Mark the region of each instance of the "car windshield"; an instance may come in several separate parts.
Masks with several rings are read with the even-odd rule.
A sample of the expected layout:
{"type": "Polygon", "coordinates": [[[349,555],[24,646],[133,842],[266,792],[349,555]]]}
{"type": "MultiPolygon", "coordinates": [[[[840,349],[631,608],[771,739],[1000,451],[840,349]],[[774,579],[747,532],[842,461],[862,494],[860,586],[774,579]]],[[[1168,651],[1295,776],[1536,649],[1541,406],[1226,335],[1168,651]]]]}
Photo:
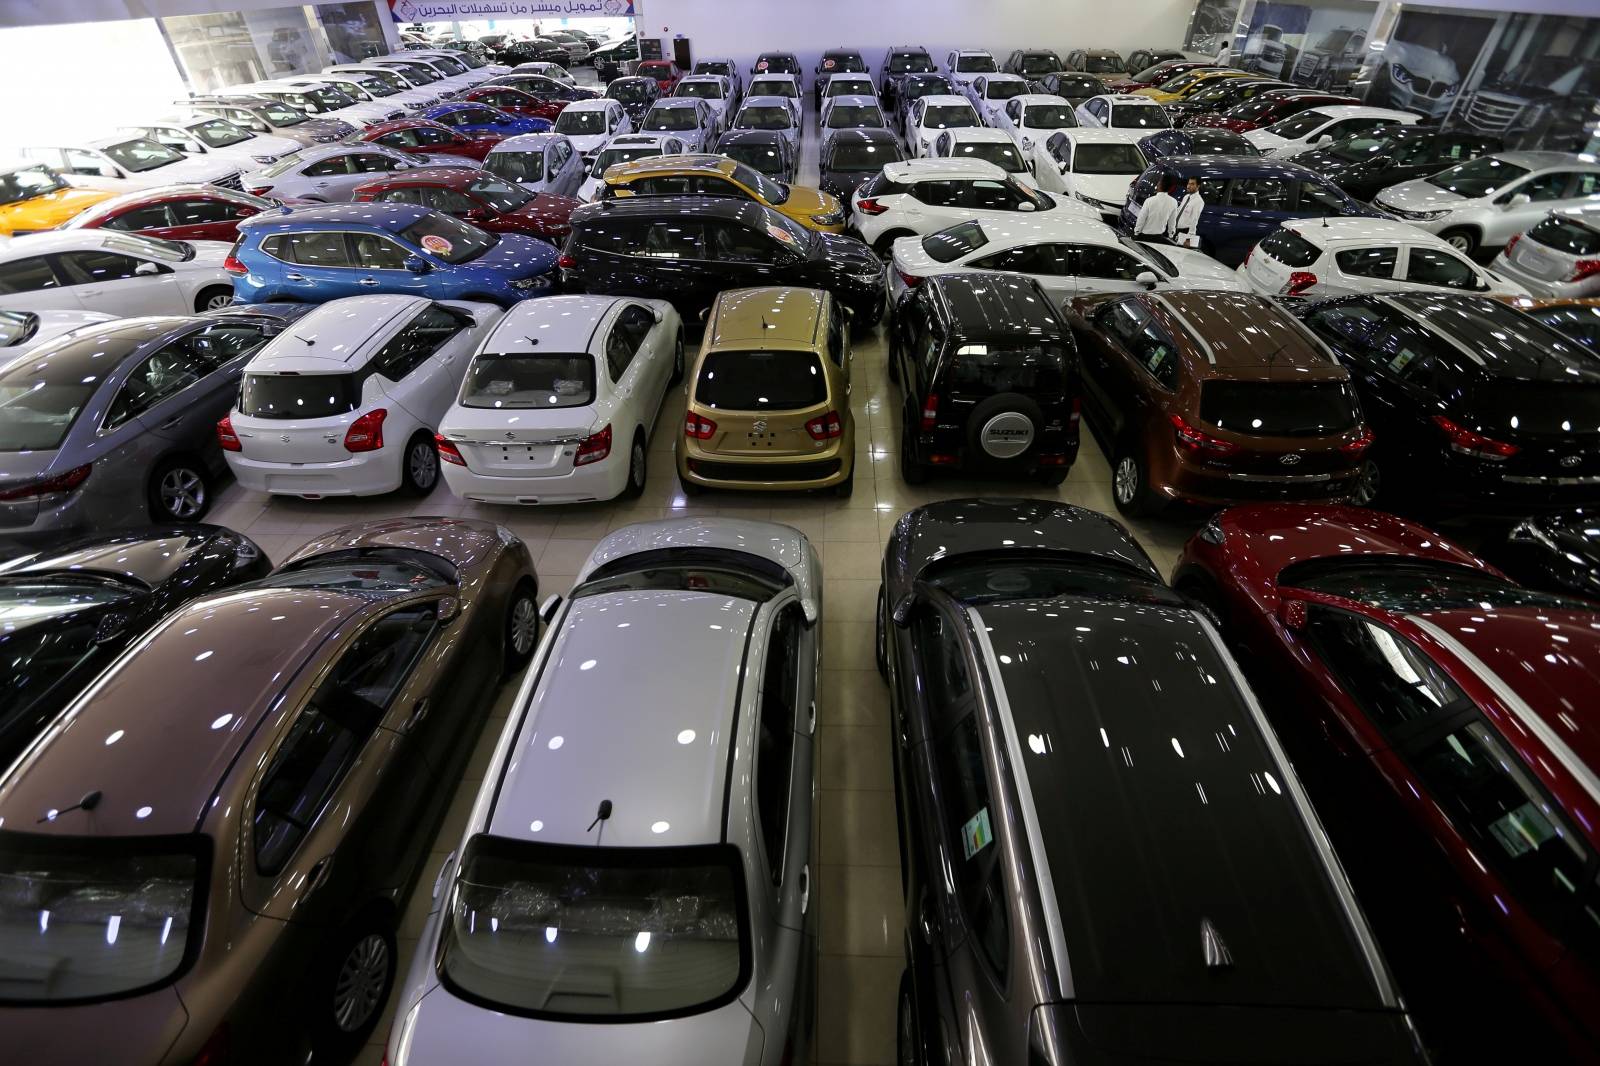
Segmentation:
{"type": "Polygon", "coordinates": [[[570,135],[600,134],[606,132],[606,114],[599,110],[578,110],[568,107],[559,114],[554,125],[555,132],[570,135]]]}
{"type": "Polygon", "coordinates": [[[354,411],[361,401],[362,377],[354,373],[321,374],[248,372],[242,376],[237,403],[238,412],[246,417],[270,420],[330,418],[354,411]]]}
{"type": "Polygon", "coordinates": [[[1372,132],[1347,137],[1329,146],[1326,150],[1335,157],[1346,162],[1356,162],[1389,154],[1394,148],[1397,138],[1382,132],[1372,132]]]}
{"type": "Polygon", "coordinates": [[[1148,128],[1153,129],[1170,127],[1170,122],[1163,109],[1154,105],[1117,105],[1112,108],[1110,126],[1114,128],[1127,129],[1148,128]]]}
{"type": "Polygon", "coordinates": [[[953,87],[945,77],[924,76],[908,80],[901,88],[901,98],[907,101],[930,95],[955,95],[953,87]]]}
{"type": "Polygon", "coordinates": [[[864,73],[868,70],[863,59],[858,55],[851,53],[845,54],[824,55],[822,63],[823,72],[858,73],[864,73]]]}
{"type": "Polygon", "coordinates": [[[359,74],[345,73],[340,80],[341,85],[353,83],[374,97],[386,97],[394,94],[397,90],[388,82],[372,74],[359,74]]]}
{"type": "Polygon", "coordinates": [[[723,99],[724,95],[721,84],[716,81],[685,81],[679,82],[674,91],[674,96],[683,97],[696,97],[704,99],[717,100],[723,99]]]}
{"type": "Polygon", "coordinates": [[[1167,277],[1176,277],[1180,273],[1175,265],[1159,249],[1152,245],[1134,240],[1124,235],[1119,234],[1117,238],[1120,243],[1137,257],[1153,261],[1167,277]]]}
{"type": "Polygon", "coordinates": [[[112,838],[37,834],[0,829],[0,939],[7,947],[0,955],[0,998],[13,1003],[66,1003],[124,996],[165,984],[179,972],[189,951],[191,930],[199,933],[202,873],[208,870],[208,849],[201,837],[144,837],[112,838]]]}
{"type": "Polygon", "coordinates": [[[0,453],[54,450],[60,445],[78,416],[98,389],[101,377],[86,373],[82,360],[28,357],[0,371],[0,453]]]}
{"type": "Polygon", "coordinates": [[[255,109],[257,114],[272,126],[281,128],[294,126],[308,121],[307,115],[299,110],[277,102],[273,102],[259,106],[255,109]]]}
{"type": "Polygon", "coordinates": [[[822,164],[822,169],[840,172],[875,172],[880,170],[885,163],[899,161],[903,158],[897,145],[892,143],[844,143],[835,141],[822,164]]]}
{"type": "Polygon", "coordinates": [[[995,73],[998,69],[994,59],[987,55],[963,55],[957,57],[955,71],[963,73],[995,73]]]}
{"type": "Polygon", "coordinates": [[[1113,56],[1091,56],[1086,57],[1084,68],[1087,72],[1095,74],[1118,73],[1125,73],[1125,67],[1123,60],[1119,57],[1113,56]]]}
{"type": "Polygon", "coordinates": [[[1031,89],[1025,80],[996,79],[988,83],[986,87],[985,98],[992,100],[1004,100],[1029,93],[1031,89]]]}
{"type": "Polygon", "coordinates": [[[969,105],[961,104],[939,105],[927,106],[920,125],[927,129],[969,128],[981,125],[975,112],[969,105]]]}
{"type": "Polygon", "coordinates": [[[757,79],[753,81],[746,95],[750,97],[765,96],[772,96],[799,99],[799,89],[793,79],[789,78],[779,79],[757,79]]]}
{"type": "Polygon", "coordinates": [[[1464,162],[1425,179],[1426,183],[1469,199],[1492,196],[1507,184],[1530,173],[1529,169],[1492,156],[1488,156],[1464,162]]]}
{"type": "Polygon", "coordinates": [[[377,82],[382,84],[391,92],[398,92],[408,90],[411,86],[398,72],[387,70],[373,70],[351,75],[363,79],[361,83],[370,87],[369,82],[377,82]]]}
{"type": "Polygon", "coordinates": [[[36,334],[40,321],[38,315],[31,312],[0,311],[0,348],[11,347],[27,341],[36,334]]]}
{"type": "Polygon", "coordinates": [[[887,70],[894,74],[925,73],[932,72],[936,69],[930,57],[924,53],[894,53],[888,61],[887,70]]]}
{"type": "Polygon", "coordinates": [[[772,144],[743,143],[718,146],[720,154],[752,168],[766,175],[781,177],[785,171],[783,154],[778,145],[772,144]]]}
{"type": "Polygon", "coordinates": [[[874,105],[858,105],[838,104],[829,109],[826,127],[831,129],[854,128],[884,128],[886,124],[879,108],[874,105]]]}
{"type": "Polygon", "coordinates": [[[327,87],[305,89],[305,96],[312,100],[324,111],[332,111],[352,105],[356,102],[351,96],[339,90],[327,87]]]}
{"type": "Polygon", "coordinates": [[[489,204],[497,212],[503,214],[516,211],[534,199],[533,194],[495,175],[481,173],[473,177],[467,186],[468,192],[489,204]]]}
{"type": "Polygon", "coordinates": [[[447,263],[458,264],[481,256],[499,241],[495,236],[441,212],[431,210],[427,215],[400,232],[400,237],[447,263]]]}
{"type": "Polygon", "coordinates": [[[710,61],[702,60],[696,64],[693,73],[698,74],[708,74],[731,77],[734,73],[734,66],[731,61],[710,61]]]}
{"type": "MultiPolygon", "coordinates": [[[[594,177],[601,177],[607,168],[617,164],[637,159],[658,156],[662,154],[660,147],[648,146],[635,148],[609,148],[601,152],[595,161],[590,173],[594,177]]],[[[490,160],[496,157],[491,154],[490,160]]]]}
{"type": "Polygon", "coordinates": [[[0,204],[15,203],[72,187],[64,178],[44,166],[40,165],[21,169],[0,175],[0,204]]]}
{"type": "Polygon", "coordinates": [[[632,848],[549,845],[478,834],[469,840],[445,908],[438,958],[438,977],[453,994],[498,1011],[555,1020],[582,1021],[673,1017],[701,1012],[730,1001],[748,980],[752,952],[739,850],[730,844],[632,848]]]}
{"type": "Polygon", "coordinates": [[[920,241],[924,252],[937,262],[950,263],[987,245],[989,241],[980,224],[976,222],[963,222],[925,237],[920,241]]]}
{"type": "Polygon", "coordinates": [[[1023,127],[1037,129],[1054,129],[1075,127],[1079,125],[1073,108],[1063,104],[1040,104],[1028,106],[1023,110],[1023,127]]]}
{"type": "Polygon", "coordinates": [[[714,351],[704,356],[700,374],[694,386],[694,402],[716,409],[740,411],[792,410],[815,406],[827,400],[828,386],[824,369],[814,352],[801,350],[759,350],[755,351],[714,351]]]}
{"type": "Polygon", "coordinates": [[[735,128],[770,130],[786,130],[792,128],[795,124],[793,113],[787,105],[756,105],[741,108],[736,118],[735,128]]]}
{"type": "Polygon", "coordinates": [[[218,148],[244,143],[252,138],[252,134],[230,122],[218,119],[212,119],[188,125],[187,130],[209,147],[218,148]]]}
{"type": "Polygon", "coordinates": [[[1345,382],[1234,381],[1213,379],[1203,383],[1199,411],[1201,421],[1226,431],[1247,435],[1278,436],[1319,436],[1345,432],[1354,429],[1360,422],[1360,409],[1352,388],[1345,382]]]}
{"type": "Polygon", "coordinates": [[[694,107],[653,107],[647,116],[642,128],[649,131],[689,131],[697,129],[699,125],[699,111],[694,107]]]}
{"type": "Polygon", "coordinates": [[[1145,169],[1146,161],[1136,144],[1080,142],[1074,146],[1072,169],[1074,173],[1090,175],[1101,174],[1139,174],[1145,169]]]}
{"type": "Polygon", "coordinates": [[[544,176],[544,152],[540,150],[528,151],[491,151],[484,160],[483,169],[508,181],[532,183],[542,181],[544,176]]]}
{"type": "Polygon", "coordinates": [[[439,75],[434,71],[419,64],[407,63],[403,64],[384,64],[398,70],[414,84],[418,86],[435,82],[441,80],[439,75]]]}
{"type": "Polygon", "coordinates": [[[929,583],[942,589],[953,598],[971,606],[1018,600],[1054,600],[1063,597],[1082,597],[1096,600],[1131,601],[1181,608],[1186,601],[1154,577],[1136,570],[1132,565],[1068,552],[1029,552],[1021,559],[1014,551],[998,558],[987,553],[953,556],[944,564],[935,563],[927,572],[929,583]]]}
{"type": "Polygon", "coordinates": [[[951,154],[953,158],[977,159],[993,163],[1010,172],[1017,173],[1024,172],[1026,168],[1016,147],[1009,141],[985,141],[965,142],[959,141],[952,145],[951,154]]]}
{"type": "Polygon", "coordinates": [[[1330,122],[1329,116],[1316,110],[1309,110],[1289,117],[1267,127],[1265,131],[1277,136],[1292,140],[1302,139],[1320,127],[1330,122]]]}
{"type": "Polygon", "coordinates": [[[1463,566],[1406,557],[1347,555],[1307,560],[1289,565],[1279,575],[1278,584],[1343,597],[1388,611],[1409,613],[1436,610],[1528,607],[1593,611],[1594,604],[1522,588],[1504,579],[1463,566]]]}
{"type": "Polygon", "coordinates": [[[544,409],[586,407],[593,403],[596,384],[594,357],[585,353],[499,353],[483,352],[474,358],[462,386],[460,402],[464,407],[494,409],[544,409]]]}
{"type": "Polygon", "coordinates": [[[184,160],[184,155],[149,139],[136,139],[108,146],[103,149],[105,155],[130,172],[139,173],[149,171],[184,160]]]}
{"type": "Polygon", "coordinates": [[[651,92],[653,84],[645,80],[627,79],[619,79],[608,86],[606,92],[607,97],[626,103],[644,102],[653,99],[656,94],[651,92]]]}
{"type": "Polygon", "coordinates": [[[1078,76],[1080,77],[1062,77],[1057,80],[1056,86],[1057,94],[1068,98],[1081,99],[1103,94],[1105,90],[1103,84],[1093,78],[1078,76]]]}
{"type": "Polygon", "coordinates": [[[1039,53],[1024,53],[1020,58],[1020,72],[1025,76],[1031,77],[1048,73],[1061,69],[1062,64],[1059,58],[1052,52],[1041,52],[1039,53]]]}
{"type": "Polygon", "coordinates": [[[1574,256],[1589,257],[1600,255],[1600,220],[1590,223],[1553,213],[1533,227],[1526,235],[1529,240],[1574,256]]]}

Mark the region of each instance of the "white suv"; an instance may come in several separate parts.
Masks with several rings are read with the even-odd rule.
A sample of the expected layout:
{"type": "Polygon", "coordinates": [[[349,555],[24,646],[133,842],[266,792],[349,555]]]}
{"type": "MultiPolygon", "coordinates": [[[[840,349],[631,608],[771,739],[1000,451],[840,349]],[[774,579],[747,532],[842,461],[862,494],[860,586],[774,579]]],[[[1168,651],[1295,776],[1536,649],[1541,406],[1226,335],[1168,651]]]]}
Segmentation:
{"type": "Polygon", "coordinates": [[[1032,186],[1037,185],[1026,158],[1008,132],[999,129],[983,128],[959,128],[944,131],[935,138],[930,158],[979,159],[993,163],[1023,183],[1032,186]]]}
{"type": "Polygon", "coordinates": [[[905,139],[909,154],[914,158],[931,155],[934,140],[940,132],[949,129],[983,127],[983,121],[969,100],[962,96],[934,94],[921,97],[914,101],[906,114],[905,125],[905,139]]]}
{"type": "Polygon", "coordinates": [[[78,186],[124,192],[172,184],[207,183],[241,190],[240,167],[236,160],[224,158],[190,157],[135,133],[114,136],[56,146],[25,147],[18,151],[22,157],[45,164],[78,186]]]}
{"type": "Polygon", "coordinates": [[[881,172],[861,185],[851,197],[851,226],[877,252],[886,255],[896,238],[932,233],[962,221],[999,217],[1004,218],[1055,210],[1098,219],[1098,212],[1069,198],[1029,189],[993,163],[975,159],[921,159],[886,164],[881,172]]]}
{"type": "Polygon", "coordinates": [[[1259,294],[1321,297],[1384,292],[1467,292],[1495,296],[1527,296],[1529,290],[1475,264],[1442,239],[1401,221],[1365,218],[1330,218],[1289,220],[1261,240],[1247,256],[1237,273],[1259,294]]]}
{"type": "Polygon", "coordinates": [[[1010,99],[1029,94],[1030,88],[1028,81],[1019,75],[1004,73],[977,76],[971,83],[963,86],[964,93],[975,106],[986,125],[999,125],[1001,113],[1010,99]]]}
{"type": "Polygon", "coordinates": [[[1018,143],[1025,155],[1031,152],[1035,143],[1044,141],[1057,130],[1079,127],[1074,107],[1066,98],[1045,94],[1029,93],[1010,98],[991,125],[1008,132],[1018,143]]]}
{"type": "Polygon", "coordinates": [[[985,50],[977,49],[954,49],[947,52],[942,67],[942,71],[959,91],[965,93],[974,79],[982,75],[999,74],[1000,68],[993,54],[985,50]]]}
{"type": "Polygon", "coordinates": [[[384,494],[401,489],[417,497],[431,493],[440,478],[435,432],[456,393],[473,351],[503,317],[500,308],[487,304],[433,301],[417,295],[366,295],[330,301],[304,316],[263,348],[245,367],[235,407],[218,426],[218,437],[231,471],[243,487],[261,492],[311,498],[384,494]]]}

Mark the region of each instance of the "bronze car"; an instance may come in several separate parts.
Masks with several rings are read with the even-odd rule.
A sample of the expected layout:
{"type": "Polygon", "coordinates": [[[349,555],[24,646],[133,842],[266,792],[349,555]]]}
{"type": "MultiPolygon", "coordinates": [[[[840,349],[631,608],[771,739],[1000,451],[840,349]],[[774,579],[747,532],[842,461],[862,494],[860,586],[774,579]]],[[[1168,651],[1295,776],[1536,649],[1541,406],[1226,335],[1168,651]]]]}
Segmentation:
{"type": "Polygon", "coordinates": [[[1173,501],[1212,505],[1248,500],[1321,500],[1347,497],[1355,485],[1363,453],[1371,442],[1348,372],[1315,337],[1275,301],[1250,294],[1196,291],[1086,297],[1072,301],[1068,309],[1083,365],[1085,412],[1113,465],[1113,500],[1125,515],[1147,514],[1173,501]]]}
{"type": "Polygon", "coordinates": [[[185,604],[112,664],[16,763],[0,785],[0,1018],[11,1061],[32,1063],[203,1064],[339,1062],[360,1049],[381,1015],[396,963],[395,933],[406,898],[488,713],[501,669],[530,657],[537,628],[535,574],[523,542],[492,524],[414,517],[337,530],[307,545],[266,578],[185,604]]]}

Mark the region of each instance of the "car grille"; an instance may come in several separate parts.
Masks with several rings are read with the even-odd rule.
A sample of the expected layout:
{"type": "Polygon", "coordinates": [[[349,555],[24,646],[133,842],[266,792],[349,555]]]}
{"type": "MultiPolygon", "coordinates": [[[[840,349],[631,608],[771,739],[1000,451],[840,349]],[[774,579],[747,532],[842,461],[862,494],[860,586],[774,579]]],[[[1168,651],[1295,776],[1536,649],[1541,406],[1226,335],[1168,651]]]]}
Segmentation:
{"type": "Polygon", "coordinates": [[[689,465],[692,473],[709,480],[760,482],[798,482],[820,480],[837,474],[840,468],[840,459],[832,459],[798,463],[729,463],[691,459],[689,465]]]}
{"type": "Polygon", "coordinates": [[[240,173],[236,171],[210,183],[222,188],[238,191],[242,191],[242,182],[240,173]]]}
{"type": "Polygon", "coordinates": [[[406,114],[404,110],[396,109],[387,113],[387,119],[391,121],[403,118],[406,114]]]}
{"type": "Polygon", "coordinates": [[[1526,105],[1526,101],[1511,97],[1504,97],[1478,91],[1472,96],[1465,111],[1467,124],[1477,129],[1494,132],[1501,132],[1509,129],[1526,105]]]}
{"type": "Polygon", "coordinates": [[[1439,99],[1453,82],[1441,80],[1431,80],[1419,78],[1415,78],[1409,83],[1414,94],[1427,99],[1439,99]]]}

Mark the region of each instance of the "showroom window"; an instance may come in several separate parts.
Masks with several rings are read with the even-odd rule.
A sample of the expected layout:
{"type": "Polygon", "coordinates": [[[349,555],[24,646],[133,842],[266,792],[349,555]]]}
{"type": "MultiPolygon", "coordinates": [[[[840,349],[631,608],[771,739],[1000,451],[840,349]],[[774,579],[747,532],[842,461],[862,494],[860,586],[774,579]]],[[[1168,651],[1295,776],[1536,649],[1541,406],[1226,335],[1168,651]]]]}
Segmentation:
{"type": "Polygon", "coordinates": [[[246,11],[168,17],[160,20],[193,90],[204,92],[231,85],[321,71],[331,64],[357,62],[389,52],[377,8],[371,1],[310,6],[297,5],[246,11]]]}

